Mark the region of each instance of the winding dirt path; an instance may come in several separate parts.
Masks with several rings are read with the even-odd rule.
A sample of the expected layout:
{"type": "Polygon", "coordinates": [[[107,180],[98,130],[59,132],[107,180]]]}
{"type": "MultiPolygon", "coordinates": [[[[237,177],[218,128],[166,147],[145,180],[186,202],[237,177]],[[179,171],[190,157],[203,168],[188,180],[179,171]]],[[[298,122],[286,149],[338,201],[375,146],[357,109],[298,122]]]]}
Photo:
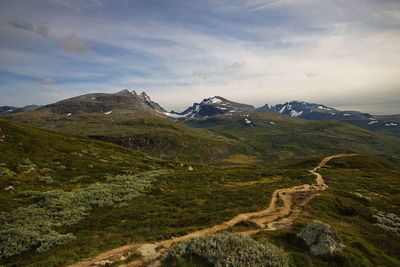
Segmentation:
{"type": "Polygon", "coordinates": [[[157,242],[153,244],[132,244],[107,251],[93,258],[72,265],[69,267],[99,266],[103,266],[107,264],[122,262],[128,257],[134,254],[140,255],[142,257],[140,261],[134,261],[127,264],[121,264],[120,266],[160,266],[160,259],[174,243],[181,242],[191,238],[213,233],[230,228],[239,223],[247,221],[253,223],[256,229],[242,232],[251,235],[263,230],[273,230],[285,228],[291,225],[295,219],[299,216],[304,208],[311,200],[319,195],[317,192],[328,188],[322,176],[318,171],[321,168],[328,162],[334,158],[357,155],[355,154],[337,154],[325,158],[314,168],[308,171],[312,174],[316,176],[316,184],[305,184],[288,188],[278,189],[273,192],[271,201],[269,205],[266,209],[260,211],[240,214],[229,220],[221,224],[190,233],[185,235],[167,240],[157,242]]]}

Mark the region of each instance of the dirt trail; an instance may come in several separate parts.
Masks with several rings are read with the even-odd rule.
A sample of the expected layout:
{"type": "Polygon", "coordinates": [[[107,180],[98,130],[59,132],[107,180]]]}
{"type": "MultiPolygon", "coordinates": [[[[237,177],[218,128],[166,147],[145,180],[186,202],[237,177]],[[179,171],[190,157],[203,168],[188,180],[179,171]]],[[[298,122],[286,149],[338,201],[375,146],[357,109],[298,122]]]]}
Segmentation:
{"type": "Polygon", "coordinates": [[[141,261],[134,261],[127,264],[122,264],[119,266],[158,266],[160,262],[158,259],[171,247],[173,243],[181,242],[191,238],[213,233],[230,228],[239,223],[246,221],[254,223],[257,229],[242,232],[251,235],[263,230],[274,230],[289,227],[301,213],[305,205],[314,198],[319,195],[317,192],[328,188],[322,176],[318,171],[321,168],[328,162],[334,158],[357,155],[355,154],[337,154],[325,158],[314,168],[308,171],[316,176],[316,184],[305,184],[288,188],[278,189],[273,192],[271,201],[268,207],[264,210],[253,212],[239,214],[230,220],[223,223],[178,237],[150,244],[132,244],[117,248],[103,253],[91,259],[71,265],[70,267],[97,266],[101,266],[106,264],[121,262],[133,254],[142,255],[141,261]],[[156,250],[157,247],[162,249],[156,250]]]}

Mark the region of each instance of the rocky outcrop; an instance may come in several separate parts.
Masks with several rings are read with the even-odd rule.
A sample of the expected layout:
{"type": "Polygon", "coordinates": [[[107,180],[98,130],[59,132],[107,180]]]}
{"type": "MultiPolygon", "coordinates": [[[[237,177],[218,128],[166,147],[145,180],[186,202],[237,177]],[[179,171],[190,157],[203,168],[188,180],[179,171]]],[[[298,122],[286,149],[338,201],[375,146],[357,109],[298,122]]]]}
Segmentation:
{"type": "Polygon", "coordinates": [[[344,246],[341,242],[338,236],[328,224],[315,220],[307,225],[297,236],[303,239],[310,248],[311,253],[317,256],[332,256],[337,252],[343,250],[344,246]]]}

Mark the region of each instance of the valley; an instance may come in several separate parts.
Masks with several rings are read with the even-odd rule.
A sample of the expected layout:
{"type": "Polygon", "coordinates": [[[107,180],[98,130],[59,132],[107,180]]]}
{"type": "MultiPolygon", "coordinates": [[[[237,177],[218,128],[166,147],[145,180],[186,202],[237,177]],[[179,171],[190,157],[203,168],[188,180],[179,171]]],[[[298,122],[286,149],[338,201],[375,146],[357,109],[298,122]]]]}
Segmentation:
{"type": "Polygon", "coordinates": [[[219,97],[208,99],[189,110],[195,116],[171,118],[164,109],[145,94],[132,93],[126,90],[113,94],[91,94],[70,99],[33,110],[3,115],[0,121],[1,205],[1,261],[4,266],[141,266],[146,265],[185,266],[201,262],[200,266],[208,265],[201,259],[184,258],[175,263],[168,255],[175,245],[219,232],[240,233],[248,235],[261,244],[274,244],[284,249],[290,264],[297,266],[341,266],[345,264],[372,266],[397,264],[400,260],[394,251],[398,239],[396,222],[385,224],[399,209],[398,195],[400,174],[400,141],[395,135],[370,131],[345,122],[332,120],[307,120],[271,111],[263,111],[219,97]],[[329,223],[344,241],[345,249],[332,258],[322,258],[309,254],[303,242],[296,235],[305,225],[315,219],[329,223]],[[377,238],[391,245],[374,244],[377,238]],[[374,179],[374,188],[367,184],[367,179],[374,179]],[[207,109],[202,113],[202,107],[213,106],[207,109]]]}

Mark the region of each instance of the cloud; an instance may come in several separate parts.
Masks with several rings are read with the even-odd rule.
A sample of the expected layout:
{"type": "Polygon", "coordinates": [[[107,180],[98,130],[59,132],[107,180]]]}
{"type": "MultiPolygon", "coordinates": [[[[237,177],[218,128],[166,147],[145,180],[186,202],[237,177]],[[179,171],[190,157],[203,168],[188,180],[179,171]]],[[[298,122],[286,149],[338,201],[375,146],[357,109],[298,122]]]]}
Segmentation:
{"type": "Polygon", "coordinates": [[[52,3],[60,6],[64,8],[67,8],[74,11],[81,13],[83,13],[85,9],[89,9],[93,7],[102,7],[103,5],[103,1],[101,0],[88,0],[84,1],[68,0],[53,0],[53,2],[52,3]]]}
{"type": "Polygon", "coordinates": [[[93,54],[93,51],[92,51],[90,46],[84,43],[77,37],[75,33],[70,33],[62,39],[57,41],[57,44],[63,49],[67,52],[74,53],[89,54],[93,54]]]}
{"type": "Polygon", "coordinates": [[[256,11],[266,9],[272,9],[277,8],[279,7],[293,4],[296,1],[290,0],[258,0],[254,1],[249,1],[251,2],[247,4],[249,5],[251,11],[256,11]]]}
{"type": "Polygon", "coordinates": [[[49,77],[40,77],[38,78],[42,83],[47,84],[54,84],[54,82],[53,78],[49,77]]]}
{"type": "Polygon", "coordinates": [[[245,65],[245,63],[243,62],[235,62],[229,65],[225,66],[225,70],[232,72],[236,72],[242,69],[245,65]]]}
{"type": "MultiPolygon", "coordinates": [[[[112,6],[104,0],[104,7],[94,7],[90,11],[86,1],[58,0],[73,6],[79,5],[84,12],[76,12],[69,8],[51,4],[51,9],[28,0],[20,0],[26,1],[25,12],[21,12],[21,4],[12,4],[18,7],[0,9],[0,16],[7,22],[15,18],[23,18],[28,21],[37,22],[44,18],[49,20],[51,31],[46,39],[51,44],[47,45],[33,34],[25,34],[26,42],[14,31],[0,31],[2,41],[8,41],[7,45],[0,48],[3,70],[32,77],[39,77],[43,74],[52,77],[57,77],[56,84],[37,89],[37,82],[22,84],[19,90],[55,90],[62,87],[71,97],[75,94],[124,88],[141,87],[165,103],[167,108],[185,107],[195,101],[216,94],[258,106],[267,102],[272,104],[286,101],[293,98],[327,104],[341,103],[346,99],[355,103],[363,102],[360,95],[378,99],[383,103],[387,99],[400,99],[398,72],[400,65],[400,53],[398,28],[393,27],[398,17],[397,9],[383,1],[377,2],[372,0],[336,1],[304,0],[292,1],[250,0],[208,0],[203,4],[195,5],[190,1],[185,2],[185,16],[176,16],[176,10],[183,11],[170,0],[159,10],[150,4],[141,6],[128,1],[112,6]],[[92,52],[87,39],[97,52],[89,57],[66,57],[66,53],[43,53],[54,42],[67,52],[84,54],[92,52]],[[393,88],[396,92],[383,94],[379,88],[393,88]],[[252,8],[260,11],[249,14],[252,8]],[[228,4],[236,8],[225,9],[228,4]],[[80,91],[67,91],[77,87],[80,91]],[[65,35],[74,31],[76,35],[65,35]],[[217,1],[223,4],[215,6],[217,1]]],[[[33,24],[15,23],[14,28],[32,33],[36,28],[33,24]]],[[[16,82],[9,78],[9,85],[0,85],[0,99],[4,101],[6,88],[16,88],[16,82]]],[[[372,108],[381,109],[380,113],[399,113],[399,109],[381,105],[372,108]]],[[[14,101],[34,101],[17,96],[14,101]]],[[[55,94],[51,101],[60,100],[61,96],[55,94]]]]}
{"type": "Polygon", "coordinates": [[[41,24],[30,23],[25,21],[21,21],[15,20],[9,22],[9,25],[17,29],[28,31],[32,32],[45,38],[47,37],[50,31],[50,29],[47,25],[41,24]]]}
{"type": "Polygon", "coordinates": [[[202,79],[206,79],[210,76],[209,75],[206,71],[198,70],[193,70],[193,71],[192,75],[198,77],[202,79]]]}
{"type": "Polygon", "coordinates": [[[37,24],[19,20],[15,20],[8,23],[8,24],[13,27],[17,29],[32,32],[45,38],[50,37],[50,39],[56,42],[61,48],[67,52],[73,53],[94,54],[90,46],[86,44],[80,39],[76,35],[76,33],[71,33],[65,36],[64,38],[57,40],[57,38],[49,35],[51,29],[47,25],[41,24],[37,24]]]}
{"type": "Polygon", "coordinates": [[[381,18],[385,20],[391,24],[396,25],[400,25],[400,10],[398,9],[395,9],[391,10],[386,10],[381,12],[376,15],[376,17],[381,18]]]}
{"type": "Polygon", "coordinates": [[[309,73],[305,73],[305,75],[309,78],[315,78],[317,75],[317,73],[307,72],[309,73]]]}

